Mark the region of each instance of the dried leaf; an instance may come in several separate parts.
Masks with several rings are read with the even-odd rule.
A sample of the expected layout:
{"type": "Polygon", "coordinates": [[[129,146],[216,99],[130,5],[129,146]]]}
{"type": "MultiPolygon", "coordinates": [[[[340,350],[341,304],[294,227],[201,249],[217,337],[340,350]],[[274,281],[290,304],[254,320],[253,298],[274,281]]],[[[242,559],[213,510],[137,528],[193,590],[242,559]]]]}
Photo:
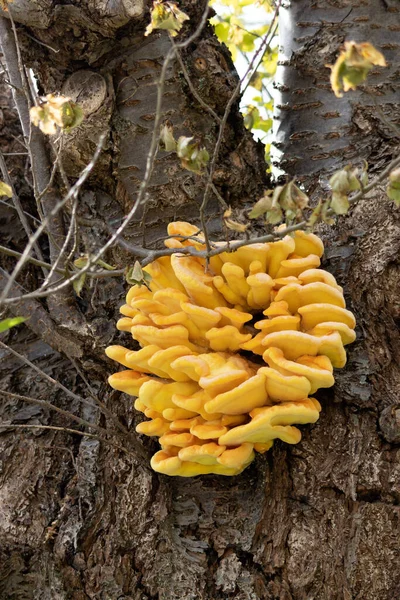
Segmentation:
{"type": "Polygon", "coordinates": [[[240,223],[230,218],[232,214],[232,210],[230,206],[228,209],[226,209],[223,215],[225,225],[229,229],[237,232],[242,233],[246,231],[249,225],[250,224],[246,224],[240,223]]]}
{"type": "Polygon", "coordinates": [[[89,256],[87,255],[83,255],[74,261],[73,265],[79,269],[80,269],[84,268],[87,264],[89,260],[89,256]]]}
{"type": "Polygon", "coordinates": [[[318,204],[314,209],[308,221],[307,226],[308,229],[312,229],[317,222],[321,219],[322,205],[322,201],[320,200],[318,204]]]}
{"type": "Polygon", "coordinates": [[[48,94],[45,98],[42,98],[39,105],[30,109],[30,118],[32,123],[40,128],[42,132],[48,135],[54,135],[57,131],[57,127],[67,132],[80,124],[83,119],[83,114],[82,109],[69,98],[62,96],[56,96],[52,94],[48,94]]]}
{"type": "Polygon", "coordinates": [[[331,216],[329,216],[328,212],[330,208],[330,203],[329,198],[328,200],[322,203],[321,214],[321,221],[327,224],[328,225],[333,225],[335,221],[334,220],[331,216]]]}
{"type": "Polygon", "coordinates": [[[171,36],[176,36],[181,29],[185,21],[189,20],[189,16],[178,8],[178,6],[173,2],[164,2],[161,0],[156,0],[153,3],[153,7],[151,11],[151,23],[146,27],[145,36],[148,36],[153,30],[158,29],[168,30],[171,36]]]}
{"type": "Polygon", "coordinates": [[[7,184],[1,181],[0,182],[0,196],[6,196],[9,198],[13,197],[12,196],[12,188],[7,184]]]}
{"type": "Polygon", "coordinates": [[[8,4],[12,2],[14,0],[0,0],[0,7],[3,11],[7,12],[8,10],[8,4]]]}
{"type": "Polygon", "coordinates": [[[231,219],[225,219],[225,224],[228,229],[241,233],[245,232],[247,230],[248,226],[248,225],[240,223],[231,219]]]}
{"type": "Polygon", "coordinates": [[[266,216],[266,222],[272,225],[275,225],[279,223],[283,220],[283,213],[279,206],[275,206],[269,211],[267,211],[266,216]]]}
{"type": "Polygon", "coordinates": [[[345,48],[340,54],[333,66],[327,65],[331,70],[331,74],[330,78],[332,89],[337,97],[343,97],[342,90],[346,92],[351,89],[355,90],[360,83],[364,82],[369,72],[375,65],[385,67],[386,63],[384,56],[370,43],[363,43],[357,44],[355,41],[345,42],[345,48]]]}
{"type": "Polygon", "coordinates": [[[285,186],[277,186],[273,191],[272,195],[271,204],[271,208],[267,211],[266,215],[266,219],[267,223],[274,225],[280,223],[283,219],[283,212],[280,205],[280,199],[281,195],[285,188],[285,186]]]}
{"type": "Polygon", "coordinates": [[[359,190],[362,187],[358,178],[358,169],[351,170],[351,167],[347,166],[339,171],[338,171],[330,178],[329,183],[331,187],[333,192],[348,194],[353,191],[359,190]]]}

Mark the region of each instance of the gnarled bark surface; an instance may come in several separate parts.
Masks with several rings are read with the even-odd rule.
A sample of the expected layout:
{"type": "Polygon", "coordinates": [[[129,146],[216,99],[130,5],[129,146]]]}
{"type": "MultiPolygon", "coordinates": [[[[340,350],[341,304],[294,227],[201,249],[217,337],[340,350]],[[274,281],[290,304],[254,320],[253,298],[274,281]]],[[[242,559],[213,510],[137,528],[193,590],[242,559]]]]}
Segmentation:
{"type": "MultiPolygon", "coordinates": [[[[57,432],[7,430],[1,434],[0,507],[0,597],[9,599],[94,600],[272,600],[335,599],[392,600],[399,596],[399,526],[400,470],[395,408],[399,390],[398,284],[399,216],[381,191],[362,201],[336,229],[323,231],[327,243],[326,264],[346,290],[350,307],[358,316],[358,341],[350,348],[348,365],[332,390],[317,394],[323,408],[319,422],[303,428],[303,442],[293,447],[278,443],[238,477],[170,478],[151,472],[131,439],[116,437],[126,452],[95,440],[57,432]]],[[[86,117],[83,127],[75,130],[65,149],[64,164],[71,181],[92,155],[100,130],[108,134],[107,146],[81,198],[82,250],[90,253],[108,236],[107,223],[115,224],[132,208],[141,178],[155,110],[155,83],[170,42],[164,34],[154,34],[143,42],[148,16],[141,1],[63,3],[14,1],[12,8],[25,60],[36,70],[43,93],[64,89],[82,104],[86,117]],[[60,50],[57,54],[34,40],[60,50]]],[[[105,378],[115,368],[101,357],[105,346],[125,334],[116,334],[114,325],[124,292],[121,281],[109,279],[95,283],[74,303],[87,326],[77,337],[79,366],[95,392],[132,432],[136,419],[130,398],[109,390],[105,378]]],[[[258,146],[248,137],[235,105],[230,115],[214,182],[223,199],[239,208],[259,194],[266,182],[258,146]]],[[[197,216],[204,183],[180,167],[173,156],[159,153],[149,189],[146,236],[149,241],[163,233],[167,220],[197,216]]],[[[220,118],[237,80],[229,58],[208,30],[181,56],[198,92],[220,118]]],[[[167,75],[164,112],[179,134],[199,136],[211,151],[217,136],[216,120],[197,104],[175,62],[167,75]]],[[[95,424],[115,428],[115,424],[90,405],[81,405],[37,375],[2,348],[1,388],[51,401],[95,424]]],[[[7,342],[75,393],[90,398],[88,387],[58,346],[56,350],[25,329],[8,334],[7,342]]],[[[3,423],[70,425],[64,416],[5,397],[2,407],[3,423]]],[[[379,168],[393,155],[395,141],[382,125],[366,141],[358,155],[379,168]]],[[[319,81],[326,57],[310,49],[291,70],[284,85],[299,85],[292,77],[303,64],[317,69],[315,95],[328,93],[319,81]]],[[[204,4],[189,0],[181,5],[192,17],[186,33],[198,23],[204,4]]],[[[115,249],[108,260],[119,265],[128,260],[126,251],[115,249]]],[[[310,25],[309,48],[328,27],[325,22],[317,33],[310,25]]],[[[303,122],[290,118],[291,132],[306,130],[303,122]]],[[[314,120],[312,106],[293,113],[314,120]]],[[[337,6],[328,5],[335,23],[343,17],[337,6]]],[[[376,115],[363,109],[363,115],[372,129],[376,115]]],[[[133,224],[126,239],[138,239],[138,224],[133,224]]],[[[140,440],[149,456],[155,448],[149,440],[140,440]]],[[[13,243],[20,250],[25,240],[19,231],[13,243]]],[[[212,217],[220,210],[214,197],[208,215],[212,217]]],[[[304,10],[315,3],[297,1],[294,6],[304,10]]],[[[313,188],[323,162],[318,164],[310,184],[313,188]]],[[[356,111],[349,103],[347,129],[356,111]]],[[[11,144],[10,132],[5,129],[3,142],[11,144]]],[[[358,131],[359,141],[369,129],[366,125],[358,131]]],[[[35,277],[32,269],[24,278],[35,277]]]]}

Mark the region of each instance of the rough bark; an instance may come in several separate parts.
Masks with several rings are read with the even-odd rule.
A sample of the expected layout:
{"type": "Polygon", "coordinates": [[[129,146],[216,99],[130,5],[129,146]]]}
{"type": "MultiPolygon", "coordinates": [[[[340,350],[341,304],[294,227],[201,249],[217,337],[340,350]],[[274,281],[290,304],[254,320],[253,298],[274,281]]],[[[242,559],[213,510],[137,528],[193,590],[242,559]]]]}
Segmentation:
{"type": "MultiPolygon", "coordinates": [[[[326,267],[336,274],[358,319],[358,342],[350,349],[349,362],[333,390],[317,393],[324,409],[317,424],[303,428],[303,441],[293,448],[278,442],[272,451],[257,459],[242,475],[234,478],[207,476],[189,480],[160,476],[150,471],[126,438],[127,454],[97,441],[59,433],[9,430],[1,434],[0,509],[0,597],[5,599],[98,600],[300,600],[312,598],[323,600],[392,600],[399,596],[399,451],[395,417],[399,386],[398,285],[399,219],[396,209],[378,193],[360,203],[337,229],[323,232],[327,242],[326,267]]],[[[148,18],[140,1],[80,2],[75,5],[14,0],[13,9],[25,58],[36,71],[44,93],[63,88],[83,102],[86,119],[81,135],[77,131],[66,149],[65,164],[71,180],[90,157],[101,129],[110,133],[107,148],[81,199],[80,216],[85,225],[81,249],[91,253],[109,234],[104,224],[118,222],[134,203],[155,111],[154,82],[169,44],[165,35],[156,34],[143,44],[143,30],[148,18]],[[56,54],[34,41],[32,37],[61,51],[56,54]]],[[[124,290],[121,281],[99,281],[77,301],[91,332],[80,365],[94,390],[126,427],[133,431],[136,417],[129,397],[112,392],[104,382],[114,366],[100,362],[103,347],[118,337],[113,327],[124,290]]],[[[235,105],[231,113],[214,183],[225,200],[240,208],[265,185],[260,152],[245,131],[235,105]]],[[[197,216],[201,188],[197,179],[180,168],[173,157],[159,154],[151,183],[147,220],[148,240],[163,234],[166,220],[197,216]]],[[[183,57],[199,93],[220,117],[236,81],[229,57],[207,30],[183,57]]],[[[78,403],[39,378],[13,356],[3,352],[1,367],[1,388],[49,400],[99,425],[115,426],[95,409],[78,403]]],[[[181,133],[197,135],[212,150],[216,134],[215,121],[197,105],[176,65],[168,74],[165,115],[181,133]]],[[[25,330],[10,333],[7,341],[67,387],[87,398],[89,390],[66,358],[25,330]]],[[[64,418],[38,407],[4,399],[2,413],[5,423],[69,425],[64,418]]],[[[381,151],[360,153],[379,168],[393,152],[392,143],[378,130],[364,147],[381,151]]],[[[204,5],[193,0],[181,4],[191,17],[190,28],[197,22],[204,5]]],[[[310,50],[303,54],[304,64],[318,63],[318,75],[326,58],[310,50]]],[[[109,259],[120,266],[127,259],[127,252],[115,249],[109,259]]],[[[331,21],[340,21],[336,5],[330,2],[331,21]]],[[[208,214],[211,219],[220,210],[214,198],[208,214]]],[[[128,241],[138,238],[137,223],[127,234],[128,241]]],[[[292,131],[304,131],[303,123],[290,120],[292,131]]],[[[150,455],[154,444],[141,440],[150,455]]],[[[305,8],[311,3],[298,1],[294,5],[305,8]]],[[[309,107],[295,115],[311,115],[309,107]]],[[[368,127],[357,132],[361,140],[368,127]]],[[[324,164],[318,163],[315,178],[324,164]]]]}
{"type": "Polygon", "coordinates": [[[280,10],[281,51],[276,84],[278,92],[276,127],[274,142],[282,157],[281,168],[297,177],[307,178],[312,174],[326,173],[338,168],[346,161],[356,161],[367,156],[374,167],[380,168],[387,161],[388,155],[382,153],[381,144],[389,147],[389,156],[399,139],[386,121],[399,122],[400,20],[399,8],[396,1],[364,0],[330,2],[326,0],[311,1],[293,0],[289,6],[280,10]],[[345,40],[373,43],[384,55],[388,64],[387,69],[375,68],[369,75],[366,83],[342,98],[336,98],[332,92],[329,80],[330,71],[327,67],[335,62],[339,50],[345,40]]]}

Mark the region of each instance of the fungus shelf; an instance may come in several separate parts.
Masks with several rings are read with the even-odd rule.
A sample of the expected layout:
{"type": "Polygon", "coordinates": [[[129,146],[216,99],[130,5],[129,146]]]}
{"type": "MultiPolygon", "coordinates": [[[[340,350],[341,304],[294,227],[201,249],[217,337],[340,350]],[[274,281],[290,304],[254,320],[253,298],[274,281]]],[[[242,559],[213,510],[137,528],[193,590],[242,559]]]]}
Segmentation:
{"type": "MultiPolygon", "coordinates": [[[[355,340],[355,318],[345,307],[342,289],[331,274],[318,268],[324,250],[322,242],[317,236],[299,231],[274,243],[249,245],[230,253],[224,252],[211,258],[208,270],[203,259],[178,253],[157,260],[143,269],[151,276],[149,287],[135,285],[129,291],[116,328],[131,333],[142,349],[133,351],[120,346],[111,346],[106,349],[107,356],[128,368],[111,376],[108,381],[113,388],[136,397],[135,408],[149,418],[136,427],[138,433],[159,438],[161,449],[151,459],[152,469],[166,475],[189,477],[204,474],[237,475],[253,461],[256,452],[266,452],[277,438],[292,445],[300,442],[301,432],[295,425],[314,423],[319,419],[320,403],[309,395],[334,384],[333,368],[342,368],[347,361],[344,346],[355,340]]],[[[174,222],[169,225],[166,246],[177,250],[189,245],[205,250],[204,238],[195,226],[185,222],[174,222]]]]}

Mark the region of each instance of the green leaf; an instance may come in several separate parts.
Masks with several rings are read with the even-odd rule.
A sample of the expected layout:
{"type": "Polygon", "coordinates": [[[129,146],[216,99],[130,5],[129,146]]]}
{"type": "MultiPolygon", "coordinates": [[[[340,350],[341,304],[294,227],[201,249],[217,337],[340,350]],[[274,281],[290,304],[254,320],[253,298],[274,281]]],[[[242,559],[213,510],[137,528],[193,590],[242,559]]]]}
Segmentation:
{"type": "Polygon", "coordinates": [[[86,273],[82,273],[80,277],[73,281],[73,288],[77,296],[80,297],[86,278],[86,273]]]}
{"type": "Polygon", "coordinates": [[[116,269],[116,267],[111,265],[107,263],[101,259],[98,259],[95,264],[105,269],[106,270],[111,271],[116,269]]]}
{"type": "MultiPolygon", "coordinates": [[[[218,22],[215,26],[214,28],[216,36],[218,37],[219,41],[228,45],[229,36],[230,32],[230,24],[225,21],[223,22],[218,22]]],[[[214,24],[212,18],[210,23],[214,24]]]]}
{"type": "Polygon", "coordinates": [[[12,188],[7,184],[1,181],[0,182],[0,196],[6,196],[9,198],[13,197],[12,196],[12,188]]]}
{"type": "Polygon", "coordinates": [[[127,270],[125,277],[128,284],[133,285],[138,285],[139,287],[143,285],[149,289],[149,285],[152,279],[151,275],[142,269],[141,265],[140,265],[139,261],[135,261],[134,265],[127,270]]]}
{"type": "Polygon", "coordinates": [[[0,333],[1,333],[26,321],[27,319],[28,318],[20,317],[14,317],[12,318],[8,318],[0,321],[0,333]]]}
{"type": "Polygon", "coordinates": [[[388,185],[386,190],[389,198],[394,201],[398,208],[400,205],[400,167],[390,172],[388,185]]]}
{"type": "Polygon", "coordinates": [[[205,147],[200,147],[197,142],[192,142],[193,137],[186,137],[182,136],[178,138],[176,151],[178,156],[181,160],[181,163],[183,167],[197,174],[202,174],[204,168],[207,164],[209,160],[209,154],[205,147]]]}
{"type": "Polygon", "coordinates": [[[78,105],[71,101],[69,101],[63,105],[62,109],[62,113],[63,127],[64,131],[68,133],[74,128],[80,125],[83,120],[84,116],[82,108],[78,105]]]}
{"type": "Polygon", "coordinates": [[[270,132],[272,129],[273,124],[273,120],[271,119],[266,119],[260,118],[260,119],[254,122],[254,126],[253,128],[257,130],[260,130],[266,133],[270,132]]]}
{"type": "Polygon", "coordinates": [[[349,209],[349,202],[348,197],[345,193],[337,192],[333,192],[330,207],[337,215],[343,215],[347,213],[349,209]]]}
{"type": "Polygon", "coordinates": [[[271,209],[272,205],[272,190],[267,190],[261,198],[261,199],[256,202],[249,214],[249,218],[254,219],[259,217],[271,209]]]}
{"type": "Polygon", "coordinates": [[[263,83],[263,78],[262,74],[258,71],[257,71],[251,76],[249,84],[251,85],[251,86],[259,91],[261,91],[263,83]]]}
{"type": "Polygon", "coordinates": [[[168,152],[177,150],[177,143],[173,135],[173,127],[169,123],[165,123],[167,124],[162,125],[160,131],[160,149],[168,152]]]}
{"type": "Polygon", "coordinates": [[[276,72],[278,59],[278,47],[268,50],[265,54],[262,61],[262,66],[264,74],[269,78],[274,76],[276,72]]]}

